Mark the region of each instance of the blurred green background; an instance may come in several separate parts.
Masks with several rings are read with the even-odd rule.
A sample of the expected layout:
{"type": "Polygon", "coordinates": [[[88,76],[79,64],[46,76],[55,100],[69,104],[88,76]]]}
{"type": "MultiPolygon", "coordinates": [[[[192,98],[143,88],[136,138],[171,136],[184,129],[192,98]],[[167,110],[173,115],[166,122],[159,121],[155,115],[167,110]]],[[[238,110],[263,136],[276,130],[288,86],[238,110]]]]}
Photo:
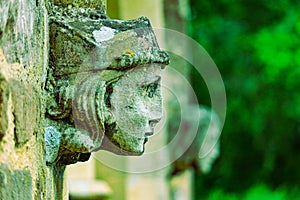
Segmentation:
{"type": "MultiPolygon", "coordinates": [[[[296,0],[193,0],[160,0],[163,5],[164,27],[179,31],[188,35],[194,39],[206,49],[218,67],[225,84],[227,96],[227,113],[225,125],[221,137],[221,152],[210,173],[206,175],[195,171],[194,184],[194,199],[222,200],[233,200],[238,199],[253,200],[268,199],[272,200],[295,199],[300,199],[300,58],[300,2],[296,0]]],[[[198,98],[199,103],[210,107],[210,98],[206,87],[197,71],[191,70],[191,81],[198,98]]],[[[117,9],[111,5],[110,13],[112,17],[118,18],[117,13],[123,10],[117,9]]],[[[140,9],[141,4],[133,8],[135,13],[144,15],[145,11],[140,9]]],[[[117,0],[109,0],[109,2],[117,2],[117,0]]]]}
{"type": "MultiPolygon", "coordinates": [[[[196,40],[206,49],[213,59],[221,72],[225,84],[227,95],[227,116],[221,139],[221,155],[209,175],[195,174],[195,199],[207,199],[211,200],[224,199],[228,200],[237,199],[298,199],[300,195],[300,90],[300,2],[295,0],[265,0],[257,1],[245,0],[241,1],[233,0],[206,1],[190,0],[190,12],[187,18],[189,35],[196,40]]],[[[210,100],[204,85],[197,85],[197,76],[194,71],[193,77],[195,89],[200,103],[209,105],[210,100]]]]}

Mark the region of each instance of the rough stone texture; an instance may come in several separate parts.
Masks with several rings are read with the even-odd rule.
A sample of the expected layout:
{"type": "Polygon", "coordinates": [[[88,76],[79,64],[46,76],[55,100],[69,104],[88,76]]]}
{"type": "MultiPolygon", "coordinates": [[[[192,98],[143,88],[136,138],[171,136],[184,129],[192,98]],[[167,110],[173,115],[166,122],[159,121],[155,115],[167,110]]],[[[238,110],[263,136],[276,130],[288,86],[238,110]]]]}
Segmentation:
{"type": "Polygon", "coordinates": [[[28,200],[32,199],[32,178],[30,172],[27,170],[16,170],[12,172],[4,165],[0,165],[0,199],[8,199],[6,200],[13,199],[24,200],[28,200]]]}
{"type": "Polygon", "coordinates": [[[40,107],[36,92],[35,93],[31,86],[25,86],[18,81],[13,79],[12,78],[9,82],[12,93],[12,100],[14,109],[13,112],[15,129],[14,127],[15,144],[17,148],[22,146],[33,137],[33,132],[35,135],[38,127],[37,122],[39,122],[40,107]]]}
{"type": "Polygon", "coordinates": [[[99,10],[101,13],[105,13],[106,11],[106,1],[102,0],[67,0],[53,0],[55,6],[56,5],[64,7],[71,6],[85,8],[90,8],[99,10]]]}
{"type": "Polygon", "coordinates": [[[0,92],[1,102],[0,107],[2,140],[0,140],[0,167],[2,172],[0,176],[5,177],[6,186],[0,190],[0,199],[52,199],[51,196],[46,197],[46,167],[43,156],[43,121],[42,116],[43,100],[43,86],[45,79],[48,54],[47,49],[47,20],[45,2],[42,0],[35,1],[27,0],[9,0],[0,2],[0,72],[4,78],[0,77],[0,92]],[[2,134],[5,129],[5,135],[2,134]]]}
{"type": "Polygon", "coordinates": [[[1,1],[0,5],[1,9],[0,26],[0,36],[1,46],[4,52],[6,59],[9,63],[22,63],[22,68],[29,68],[37,65],[43,60],[42,55],[43,55],[42,48],[44,44],[43,35],[43,20],[42,5],[35,4],[39,1],[21,0],[9,0],[7,1],[1,1]]]}
{"type": "Polygon", "coordinates": [[[127,21],[113,20],[95,10],[86,8],[54,6],[50,18],[50,66],[47,79],[46,89],[48,93],[46,113],[47,117],[46,140],[46,147],[55,147],[59,149],[48,148],[47,159],[47,164],[65,165],[89,158],[89,153],[101,149],[107,150],[122,155],[139,155],[144,152],[144,145],[147,140],[147,136],[153,134],[153,128],[161,116],[161,109],[160,74],[161,68],[169,62],[168,55],[159,49],[156,39],[148,19],[144,17],[134,20],[127,21]],[[53,138],[47,137],[56,134],[53,138]]]}
{"type": "MultiPolygon", "coordinates": [[[[7,81],[6,82],[5,78],[0,72],[0,143],[7,130],[8,122],[7,124],[8,119],[7,114],[7,110],[9,94],[9,89],[7,81]]],[[[0,148],[1,150],[1,145],[0,148]]]]}

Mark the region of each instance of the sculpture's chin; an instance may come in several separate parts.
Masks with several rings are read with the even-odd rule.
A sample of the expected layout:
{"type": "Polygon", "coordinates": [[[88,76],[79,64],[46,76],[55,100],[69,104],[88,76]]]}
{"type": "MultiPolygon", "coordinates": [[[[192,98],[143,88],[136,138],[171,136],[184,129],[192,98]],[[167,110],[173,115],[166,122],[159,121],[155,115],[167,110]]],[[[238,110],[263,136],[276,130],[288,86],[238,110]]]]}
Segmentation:
{"type": "MultiPolygon", "coordinates": [[[[110,140],[112,139],[105,136],[102,142],[101,146],[99,150],[104,150],[109,151],[118,155],[137,156],[142,155],[144,152],[144,144],[149,140],[145,138],[143,142],[137,146],[131,146],[127,144],[127,146],[121,146],[121,145],[118,141],[110,140]]],[[[141,140],[141,138],[137,138],[136,140],[141,140]]]]}

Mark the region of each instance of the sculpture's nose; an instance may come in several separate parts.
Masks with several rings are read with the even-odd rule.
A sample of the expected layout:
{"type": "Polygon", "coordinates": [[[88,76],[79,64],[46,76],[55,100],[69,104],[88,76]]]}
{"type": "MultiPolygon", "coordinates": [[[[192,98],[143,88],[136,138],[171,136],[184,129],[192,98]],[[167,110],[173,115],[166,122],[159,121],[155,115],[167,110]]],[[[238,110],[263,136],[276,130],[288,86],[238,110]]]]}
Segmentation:
{"type": "Polygon", "coordinates": [[[154,129],[156,125],[160,120],[162,118],[158,118],[156,119],[152,119],[149,121],[149,125],[147,130],[145,134],[146,136],[150,136],[154,134],[154,129]]]}
{"type": "Polygon", "coordinates": [[[153,119],[149,121],[150,127],[153,128],[154,128],[157,123],[162,119],[160,118],[156,118],[158,119],[153,119]]]}
{"type": "Polygon", "coordinates": [[[152,110],[149,114],[149,124],[152,129],[154,129],[155,125],[162,119],[163,115],[161,108],[155,107],[157,108],[153,109],[152,110]]]}

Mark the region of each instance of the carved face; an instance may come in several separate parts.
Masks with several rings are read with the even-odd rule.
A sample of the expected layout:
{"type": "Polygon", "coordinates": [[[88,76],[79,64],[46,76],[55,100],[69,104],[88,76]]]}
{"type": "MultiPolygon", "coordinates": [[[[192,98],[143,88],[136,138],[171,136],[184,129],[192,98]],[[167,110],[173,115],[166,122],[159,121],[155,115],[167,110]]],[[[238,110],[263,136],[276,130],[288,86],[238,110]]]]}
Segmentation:
{"type": "Polygon", "coordinates": [[[112,127],[105,131],[111,131],[110,133],[106,134],[111,142],[118,148],[120,148],[130,154],[142,154],[144,151],[144,144],[148,139],[147,137],[153,134],[154,128],[162,116],[162,99],[160,87],[161,71],[161,67],[157,64],[153,64],[149,66],[137,67],[129,71],[118,80],[113,86],[113,91],[110,97],[111,111],[113,120],[114,122],[112,127]]]}

